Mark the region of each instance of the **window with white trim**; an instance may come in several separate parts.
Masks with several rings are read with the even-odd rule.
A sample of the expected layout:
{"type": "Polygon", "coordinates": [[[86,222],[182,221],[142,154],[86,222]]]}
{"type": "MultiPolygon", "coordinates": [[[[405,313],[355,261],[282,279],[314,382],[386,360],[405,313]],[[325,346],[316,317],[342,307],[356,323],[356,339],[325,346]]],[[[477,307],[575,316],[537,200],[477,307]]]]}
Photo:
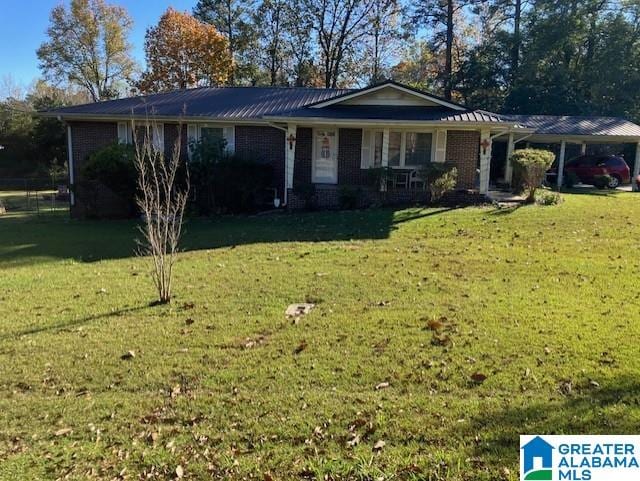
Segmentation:
{"type": "Polygon", "coordinates": [[[117,126],[118,142],[120,144],[128,144],[132,142],[131,128],[128,122],[118,122],[117,126]]]}
{"type": "MultiPolygon", "coordinates": [[[[431,132],[390,130],[388,141],[388,166],[398,168],[413,168],[422,167],[432,162],[444,161],[444,151],[440,152],[433,143],[435,135],[431,132]]],[[[382,166],[383,141],[384,135],[382,130],[363,130],[361,168],[372,168],[382,166]]],[[[442,139],[438,137],[438,141],[446,143],[446,131],[443,131],[442,139]]]]}
{"type": "Polygon", "coordinates": [[[235,125],[207,124],[188,124],[187,127],[188,149],[189,158],[191,158],[194,145],[202,140],[209,141],[221,140],[224,139],[225,143],[225,148],[227,152],[231,153],[235,152],[235,125]]]}

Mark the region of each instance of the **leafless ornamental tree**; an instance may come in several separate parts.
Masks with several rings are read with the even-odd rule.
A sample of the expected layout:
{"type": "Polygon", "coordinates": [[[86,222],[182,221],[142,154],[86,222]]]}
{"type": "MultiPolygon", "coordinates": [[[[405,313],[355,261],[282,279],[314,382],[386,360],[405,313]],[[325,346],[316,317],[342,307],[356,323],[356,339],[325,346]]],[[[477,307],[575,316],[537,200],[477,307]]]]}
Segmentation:
{"type": "MultiPolygon", "coordinates": [[[[144,217],[144,223],[140,228],[144,238],[140,243],[139,255],[151,257],[152,263],[152,277],[158,293],[158,303],[164,304],[171,301],[173,268],[177,258],[182,231],[185,209],[189,192],[189,180],[187,168],[185,177],[180,176],[181,168],[181,139],[179,134],[168,158],[163,145],[159,145],[157,140],[163,138],[159,133],[159,125],[151,121],[143,126],[137,126],[132,121],[132,129],[135,147],[135,164],[137,171],[138,193],[136,199],[137,204],[144,217]]],[[[182,127],[178,125],[178,133],[182,127]]]]}

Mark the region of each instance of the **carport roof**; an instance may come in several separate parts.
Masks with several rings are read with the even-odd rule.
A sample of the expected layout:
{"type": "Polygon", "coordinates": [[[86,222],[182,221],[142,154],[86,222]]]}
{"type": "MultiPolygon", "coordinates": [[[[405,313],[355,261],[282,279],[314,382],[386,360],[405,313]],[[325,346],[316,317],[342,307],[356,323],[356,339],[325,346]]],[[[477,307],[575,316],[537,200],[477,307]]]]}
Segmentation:
{"type": "Polygon", "coordinates": [[[535,134],[540,135],[590,136],[623,137],[640,137],[640,126],[621,118],[613,117],[579,116],[522,115],[502,115],[502,117],[513,122],[535,130],[535,134]]]}

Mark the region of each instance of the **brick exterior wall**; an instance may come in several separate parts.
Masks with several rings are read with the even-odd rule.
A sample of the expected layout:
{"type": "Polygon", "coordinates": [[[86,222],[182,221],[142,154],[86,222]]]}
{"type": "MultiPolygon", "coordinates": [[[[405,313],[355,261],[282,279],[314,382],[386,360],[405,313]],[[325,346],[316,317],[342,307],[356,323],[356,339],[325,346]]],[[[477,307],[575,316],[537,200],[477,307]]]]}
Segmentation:
{"type": "Polygon", "coordinates": [[[298,128],[296,132],[296,146],[294,166],[294,175],[293,184],[294,190],[310,186],[312,182],[311,172],[312,168],[312,128],[298,128]]]}
{"type": "Polygon", "coordinates": [[[121,206],[109,190],[93,186],[79,187],[83,180],[81,172],[90,154],[100,149],[117,142],[117,123],[111,122],[70,122],[72,141],[73,165],[74,178],[76,185],[75,205],[71,206],[71,217],[80,218],[90,215],[101,215],[93,210],[89,213],[87,204],[94,204],[99,203],[105,206],[105,217],[116,217],[115,213],[121,206]],[[98,197],[106,200],[101,203],[98,197]]]}
{"type": "Polygon", "coordinates": [[[361,186],[368,185],[369,176],[367,170],[361,169],[361,157],[362,129],[339,129],[338,140],[339,145],[338,152],[338,185],[354,185],[361,186]]]}
{"type": "MultiPolygon", "coordinates": [[[[164,132],[165,154],[167,157],[172,155],[175,143],[178,139],[179,124],[164,123],[164,132]]],[[[181,161],[186,162],[188,159],[188,148],[187,125],[183,123],[181,130],[180,148],[181,150],[181,161]]]]}
{"type": "MultiPolygon", "coordinates": [[[[424,192],[387,192],[382,197],[369,187],[370,181],[367,170],[360,169],[362,129],[339,129],[338,150],[338,186],[318,186],[311,190],[313,141],[312,128],[297,128],[294,176],[294,187],[289,194],[289,208],[303,208],[307,202],[304,198],[313,195],[313,201],[317,207],[337,207],[340,202],[340,188],[348,186],[358,187],[362,205],[368,205],[422,202],[426,200],[424,192]]],[[[286,183],[285,172],[285,132],[272,127],[260,126],[235,126],[235,150],[237,154],[269,163],[274,168],[274,184],[278,189],[278,195],[282,200],[286,183]]],[[[459,195],[451,195],[449,201],[456,203],[473,203],[483,200],[469,193],[462,195],[464,190],[475,188],[479,148],[480,133],[472,131],[449,131],[447,137],[447,149],[446,160],[458,168],[458,183],[459,195]]],[[[75,180],[80,181],[82,166],[91,153],[117,141],[117,122],[71,122],[75,180]]],[[[164,123],[165,153],[170,154],[178,135],[177,124],[164,123]]],[[[182,139],[181,153],[183,160],[187,160],[187,127],[183,124],[181,133],[182,139]]],[[[83,216],[82,201],[76,196],[76,206],[71,210],[74,217],[83,216]]],[[[111,216],[115,216],[113,202],[109,201],[105,208],[111,216]]]]}
{"type": "Polygon", "coordinates": [[[273,183],[278,190],[278,196],[282,201],[284,200],[285,178],[285,131],[271,127],[257,126],[235,126],[235,151],[237,155],[261,161],[269,164],[273,167],[274,175],[273,183]]]}
{"type": "Polygon", "coordinates": [[[85,162],[90,154],[98,150],[114,143],[118,141],[117,130],[117,123],[97,122],[73,122],[69,123],[72,133],[72,146],[74,166],[74,179],[80,180],[79,175],[85,162]]]}
{"type": "Polygon", "coordinates": [[[473,189],[475,186],[476,172],[479,156],[480,133],[476,131],[450,131],[447,132],[447,140],[446,161],[456,165],[458,172],[458,189],[473,189]]]}

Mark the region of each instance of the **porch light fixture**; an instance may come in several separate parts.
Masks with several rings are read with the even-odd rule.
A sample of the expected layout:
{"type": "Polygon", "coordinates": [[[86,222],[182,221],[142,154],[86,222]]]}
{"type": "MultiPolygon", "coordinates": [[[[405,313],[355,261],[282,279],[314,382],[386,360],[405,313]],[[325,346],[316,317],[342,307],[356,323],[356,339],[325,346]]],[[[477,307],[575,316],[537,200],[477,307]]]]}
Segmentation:
{"type": "Polygon", "coordinates": [[[483,155],[486,155],[487,153],[487,149],[491,146],[491,142],[490,140],[485,138],[480,144],[483,150],[483,155]]]}
{"type": "Polygon", "coordinates": [[[287,139],[287,140],[289,144],[289,149],[292,150],[293,150],[294,144],[296,140],[296,137],[292,134],[291,133],[287,139]]]}

